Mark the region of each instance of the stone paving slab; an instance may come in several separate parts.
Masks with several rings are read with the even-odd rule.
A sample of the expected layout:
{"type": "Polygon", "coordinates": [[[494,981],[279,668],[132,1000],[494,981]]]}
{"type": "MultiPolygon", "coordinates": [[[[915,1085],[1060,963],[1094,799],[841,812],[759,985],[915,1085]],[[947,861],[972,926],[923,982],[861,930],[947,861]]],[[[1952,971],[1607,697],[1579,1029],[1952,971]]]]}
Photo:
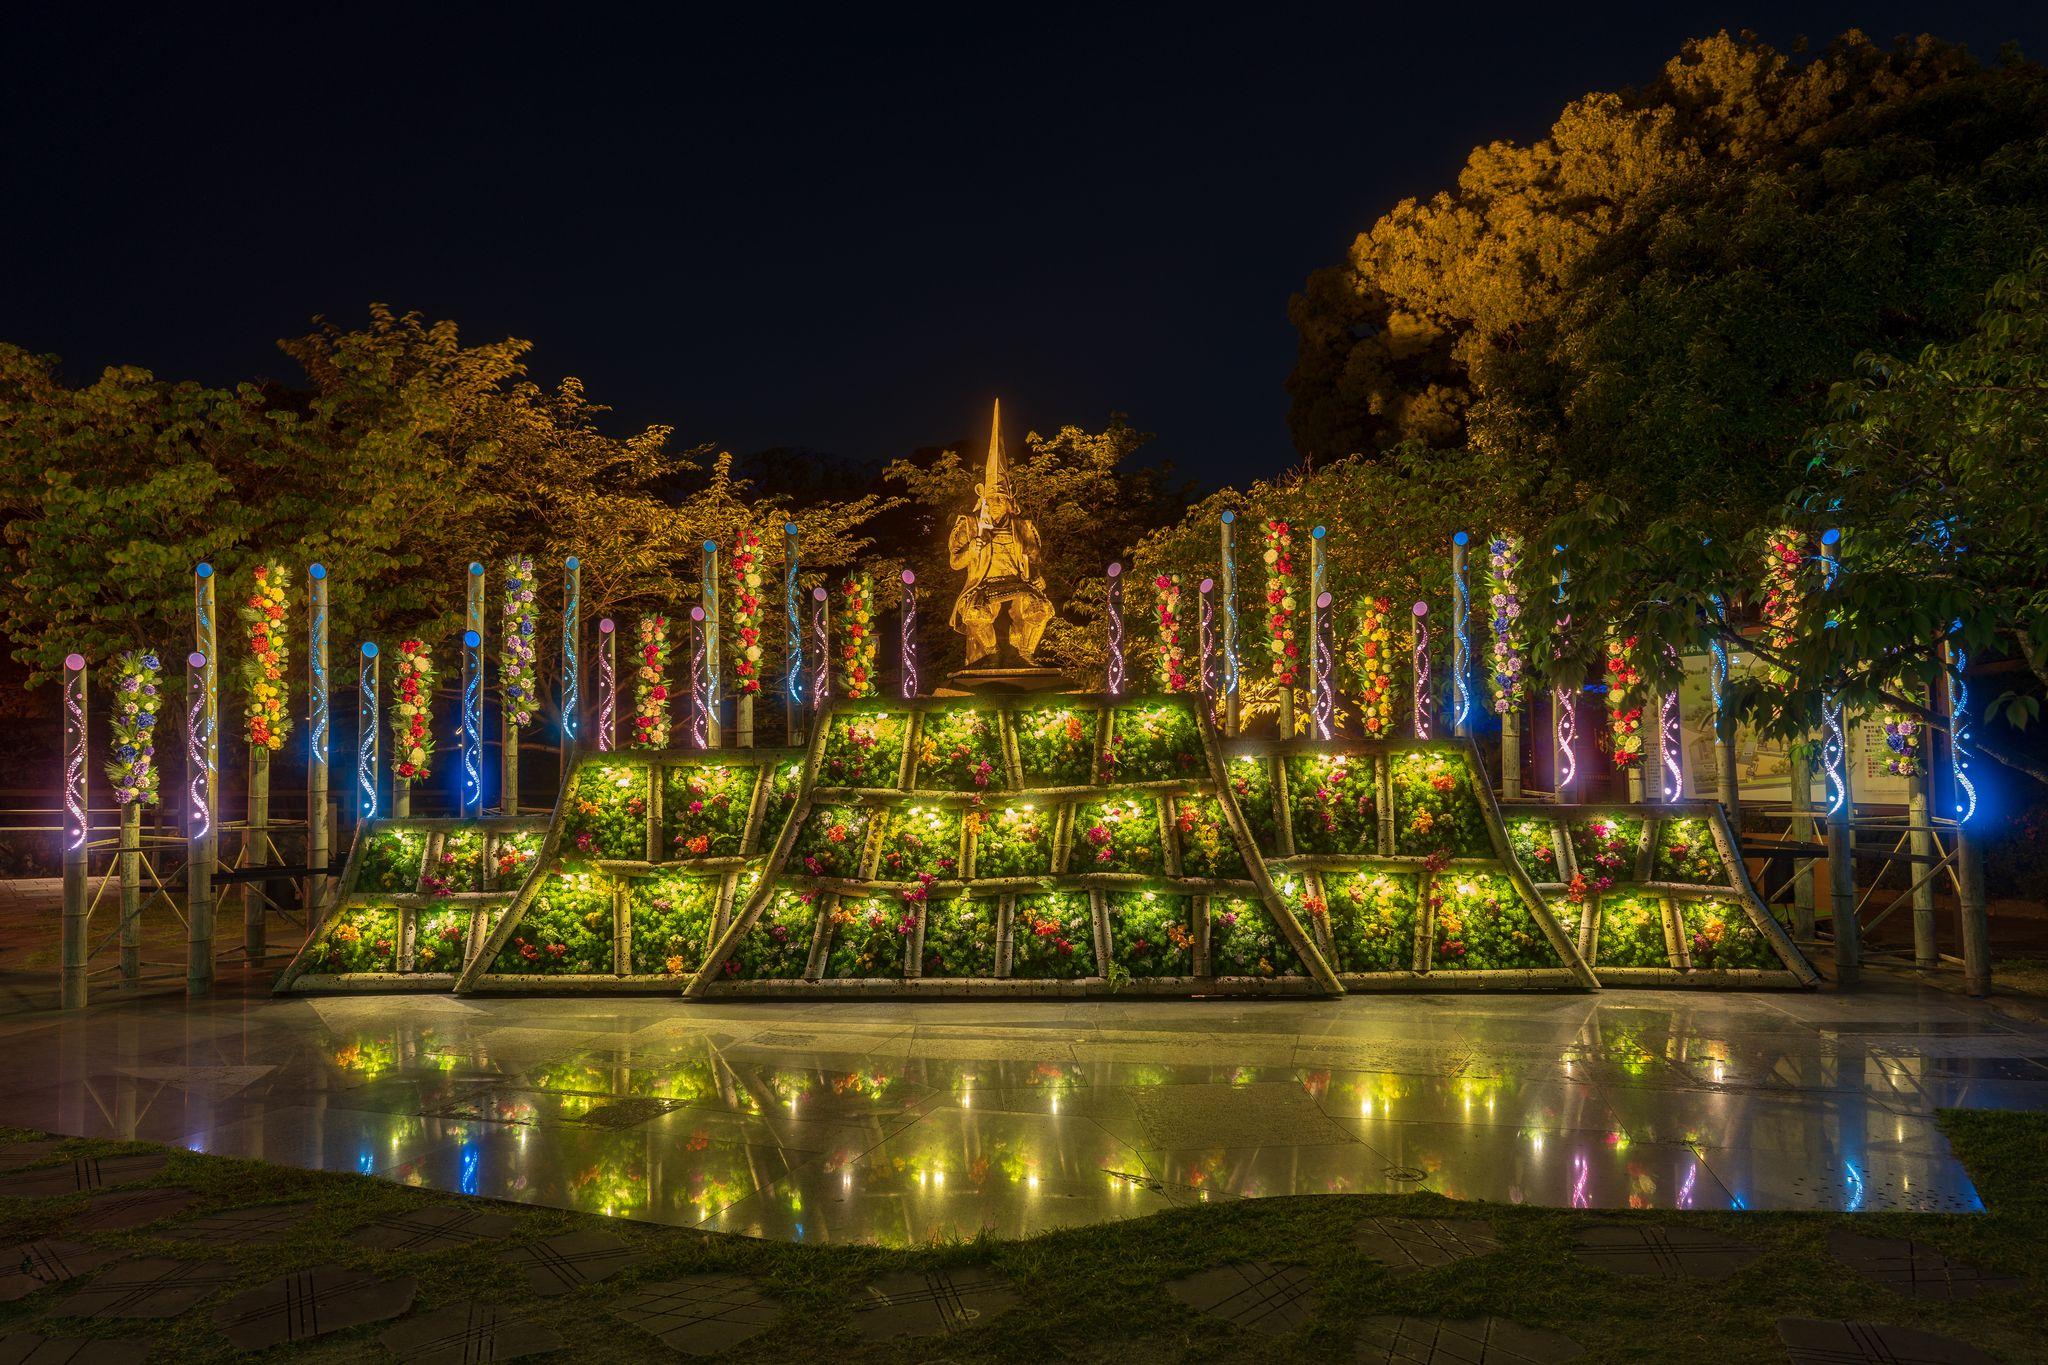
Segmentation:
{"type": "Polygon", "coordinates": [[[296,1225],[312,1214],[317,1206],[309,1201],[223,1210],[204,1215],[190,1222],[164,1230],[158,1235],[167,1239],[192,1242],[199,1245],[223,1247],[273,1243],[283,1240],[296,1225]]]}
{"type": "Polygon", "coordinates": [[[151,1152],[102,1157],[79,1157],[68,1163],[17,1172],[0,1177],[0,1197],[36,1198],[99,1190],[151,1179],[161,1173],[168,1161],[168,1152],[151,1152]]]}
{"type": "Polygon", "coordinates": [[[0,1338],[0,1365],[141,1365],[148,1357],[154,1344],[150,1339],[119,1338],[68,1338],[43,1336],[32,1333],[14,1333],[0,1338]]]}
{"type": "Polygon", "coordinates": [[[1905,1239],[1864,1236],[1838,1227],[1830,1231],[1829,1252],[1865,1278],[1909,1297],[1950,1300],[1970,1297],[1982,1292],[2000,1292],[2024,1287],[2022,1277],[1985,1272],[1967,1263],[1950,1259],[1932,1246],[1905,1239]]]}
{"type": "Polygon", "coordinates": [[[1306,1323],[1314,1308],[1310,1291],[1312,1275],[1306,1266],[1260,1262],[1244,1262],[1217,1267],[1166,1283],[1166,1290],[1193,1310],[1228,1321],[1241,1328],[1270,1335],[1283,1335],[1306,1323]]]}
{"type": "Polygon", "coordinates": [[[75,1231],[114,1231],[138,1228],[182,1212],[202,1197],[195,1191],[183,1188],[107,1192],[95,1195],[84,1210],[72,1216],[68,1225],[75,1231]]]}
{"type": "Polygon", "coordinates": [[[417,1208],[382,1218],[350,1234],[349,1240],[361,1246],[391,1251],[427,1252],[503,1238],[517,1229],[520,1220],[515,1216],[453,1206],[417,1208]]]}
{"type": "Polygon", "coordinates": [[[1466,1258],[1498,1252],[1500,1244],[1490,1223],[1477,1219],[1417,1219],[1377,1217],[1365,1220],[1357,1234],[1357,1246],[1367,1254],[1397,1269],[1420,1269],[1440,1266],[1466,1258]]]}
{"type": "Polygon", "coordinates": [[[1360,1365],[1551,1365],[1578,1359],[1584,1355],[1583,1347],[1563,1334],[1498,1318],[1455,1320],[1381,1316],[1364,1321],[1353,1358],[1360,1365]]]}
{"type": "Polygon", "coordinates": [[[123,1253],[70,1242],[44,1239],[14,1246],[0,1252],[0,1302],[14,1302],[48,1286],[68,1281],[119,1258],[123,1253]]]}
{"type": "Polygon", "coordinates": [[[1019,1297],[1007,1279],[988,1272],[975,1270],[900,1272],[880,1277],[868,1285],[864,1299],[852,1305],[855,1328],[868,1340],[948,1335],[971,1330],[1015,1306],[1019,1297]]]}
{"type": "Polygon", "coordinates": [[[753,1281],[740,1275],[696,1274],[652,1284],[615,1306],[612,1312],[653,1335],[672,1348],[690,1355],[715,1355],[751,1338],[772,1325],[780,1312],[777,1306],[761,1294],[753,1281]]]}
{"type": "Polygon", "coordinates": [[[508,1249],[499,1259],[523,1270],[533,1292],[549,1295],[564,1293],[588,1283],[600,1281],[637,1262],[638,1254],[626,1240],[602,1232],[575,1232],[508,1249]]]}
{"type": "Polygon", "coordinates": [[[417,1291],[417,1281],[409,1276],[379,1280],[373,1273],[329,1265],[290,1274],[233,1297],[216,1309],[214,1316],[230,1342],[240,1350],[255,1350],[308,1339],[331,1332],[396,1317],[409,1309],[417,1291]]]}
{"type": "Polygon", "coordinates": [[[140,1258],[111,1267],[66,1300],[56,1310],[59,1316],[105,1318],[166,1318],[178,1316],[233,1282],[236,1273],[227,1263],[186,1261],[163,1258],[140,1258]]]}
{"type": "Polygon", "coordinates": [[[1761,1254],[1757,1248],[1709,1230],[1644,1224],[1593,1226],[1576,1232],[1573,1256],[1595,1267],[1620,1274],[1661,1278],[1719,1280],[1730,1276],[1761,1254]]]}
{"type": "Polygon", "coordinates": [[[468,1300],[410,1317],[382,1333],[377,1340],[385,1349],[409,1365],[477,1365],[558,1350],[565,1343],[553,1328],[507,1314],[498,1306],[468,1300]]]}
{"type": "Polygon", "coordinates": [[[1780,1318],[1776,1329],[1793,1365],[1994,1365],[1996,1357],[1965,1342],[1926,1331],[1866,1321],[1780,1318]]]}

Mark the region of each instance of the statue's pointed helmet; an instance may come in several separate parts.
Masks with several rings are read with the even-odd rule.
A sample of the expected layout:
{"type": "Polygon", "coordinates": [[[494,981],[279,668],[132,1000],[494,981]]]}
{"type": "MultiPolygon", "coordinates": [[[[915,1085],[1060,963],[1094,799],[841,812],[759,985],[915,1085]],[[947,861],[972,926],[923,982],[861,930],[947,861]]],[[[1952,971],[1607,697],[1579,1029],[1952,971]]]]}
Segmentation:
{"type": "Polygon", "coordinates": [[[981,490],[984,499],[998,492],[1008,495],[1012,493],[1006,454],[1001,433],[1000,418],[1000,400],[996,399],[994,408],[990,438],[981,490]]]}

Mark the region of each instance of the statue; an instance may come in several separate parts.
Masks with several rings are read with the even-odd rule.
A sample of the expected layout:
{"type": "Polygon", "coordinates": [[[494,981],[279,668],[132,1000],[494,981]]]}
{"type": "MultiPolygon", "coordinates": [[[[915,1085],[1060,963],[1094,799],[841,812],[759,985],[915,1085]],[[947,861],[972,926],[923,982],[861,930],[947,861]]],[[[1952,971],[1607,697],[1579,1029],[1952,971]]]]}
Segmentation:
{"type": "Polygon", "coordinates": [[[967,573],[951,614],[951,627],[966,637],[966,666],[1028,668],[1053,609],[1045,591],[1039,535],[1033,522],[1018,515],[1000,431],[1000,403],[996,407],[983,481],[976,485],[976,502],[971,513],[956,517],[948,539],[950,565],[967,573]],[[1007,638],[998,640],[998,623],[1007,614],[1007,638]]]}

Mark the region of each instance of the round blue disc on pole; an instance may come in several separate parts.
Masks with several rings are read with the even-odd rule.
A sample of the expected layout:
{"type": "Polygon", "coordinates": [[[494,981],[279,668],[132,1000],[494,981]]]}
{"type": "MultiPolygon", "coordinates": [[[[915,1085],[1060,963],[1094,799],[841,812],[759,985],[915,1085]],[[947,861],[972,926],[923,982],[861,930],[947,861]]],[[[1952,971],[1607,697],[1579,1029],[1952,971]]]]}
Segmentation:
{"type": "Polygon", "coordinates": [[[1237,515],[1235,511],[1226,510],[1221,515],[1221,521],[1226,525],[1234,523],[1237,515]]]}
{"type": "Polygon", "coordinates": [[[373,642],[364,642],[361,647],[362,655],[366,658],[375,658],[378,654],[378,646],[373,642]]]}
{"type": "Polygon", "coordinates": [[[1327,528],[1321,525],[1316,525],[1311,532],[1311,538],[1319,540],[1325,538],[1327,534],[1327,528]]]}
{"type": "Polygon", "coordinates": [[[799,528],[797,524],[793,522],[786,522],[784,528],[786,534],[795,535],[799,533],[799,528]]]}
{"type": "Polygon", "coordinates": [[[201,579],[212,577],[214,570],[210,563],[202,562],[195,566],[195,576],[201,579]]]}
{"type": "Polygon", "coordinates": [[[1455,545],[1464,546],[1469,543],[1469,536],[1467,532],[1463,531],[1458,531],[1452,538],[1455,545]]]}
{"type": "Polygon", "coordinates": [[[566,559],[565,563],[565,567],[572,570],[576,569],[580,567],[580,561],[577,557],[571,556],[566,559]]]}
{"type": "Polygon", "coordinates": [[[1842,536],[1839,528],[1831,528],[1823,532],[1820,539],[1822,544],[1830,546],[1837,544],[1842,536]]]}
{"type": "Polygon", "coordinates": [[[703,542],[703,549],[708,553],[716,551],[718,547],[716,542],[711,540],[707,540],[703,542]]]}
{"type": "Polygon", "coordinates": [[[473,648],[479,647],[481,643],[481,635],[475,631],[465,631],[463,638],[463,642],[466,647],[473,648]]]}
{"type": "Polygon", "coordinates": [[[322,563],[315,563],[309,566],[308,573],[309,578],[317,580],[326,579],[327,571],[322,563]]]}
{"type": "Polygon", "coordinates": [[[480,576],[484,574],[484,566],[478,562],[472,562],[468,568],[469,575],[480,576]]]}

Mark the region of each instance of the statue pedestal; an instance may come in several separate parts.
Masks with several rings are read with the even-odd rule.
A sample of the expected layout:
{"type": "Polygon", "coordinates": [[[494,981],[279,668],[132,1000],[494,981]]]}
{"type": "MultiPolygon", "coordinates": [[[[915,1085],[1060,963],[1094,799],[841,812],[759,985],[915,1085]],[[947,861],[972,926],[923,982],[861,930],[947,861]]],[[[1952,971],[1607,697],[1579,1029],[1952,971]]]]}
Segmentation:
{"type": "Polygon", "coordinates": [[[931,695],[939,697],[952,697],[976,695],[1008,695],[1069,690],[1071,684],[1057,668],[1028,667],[989,667],[964,669],[949,676],[931,695]]]}

